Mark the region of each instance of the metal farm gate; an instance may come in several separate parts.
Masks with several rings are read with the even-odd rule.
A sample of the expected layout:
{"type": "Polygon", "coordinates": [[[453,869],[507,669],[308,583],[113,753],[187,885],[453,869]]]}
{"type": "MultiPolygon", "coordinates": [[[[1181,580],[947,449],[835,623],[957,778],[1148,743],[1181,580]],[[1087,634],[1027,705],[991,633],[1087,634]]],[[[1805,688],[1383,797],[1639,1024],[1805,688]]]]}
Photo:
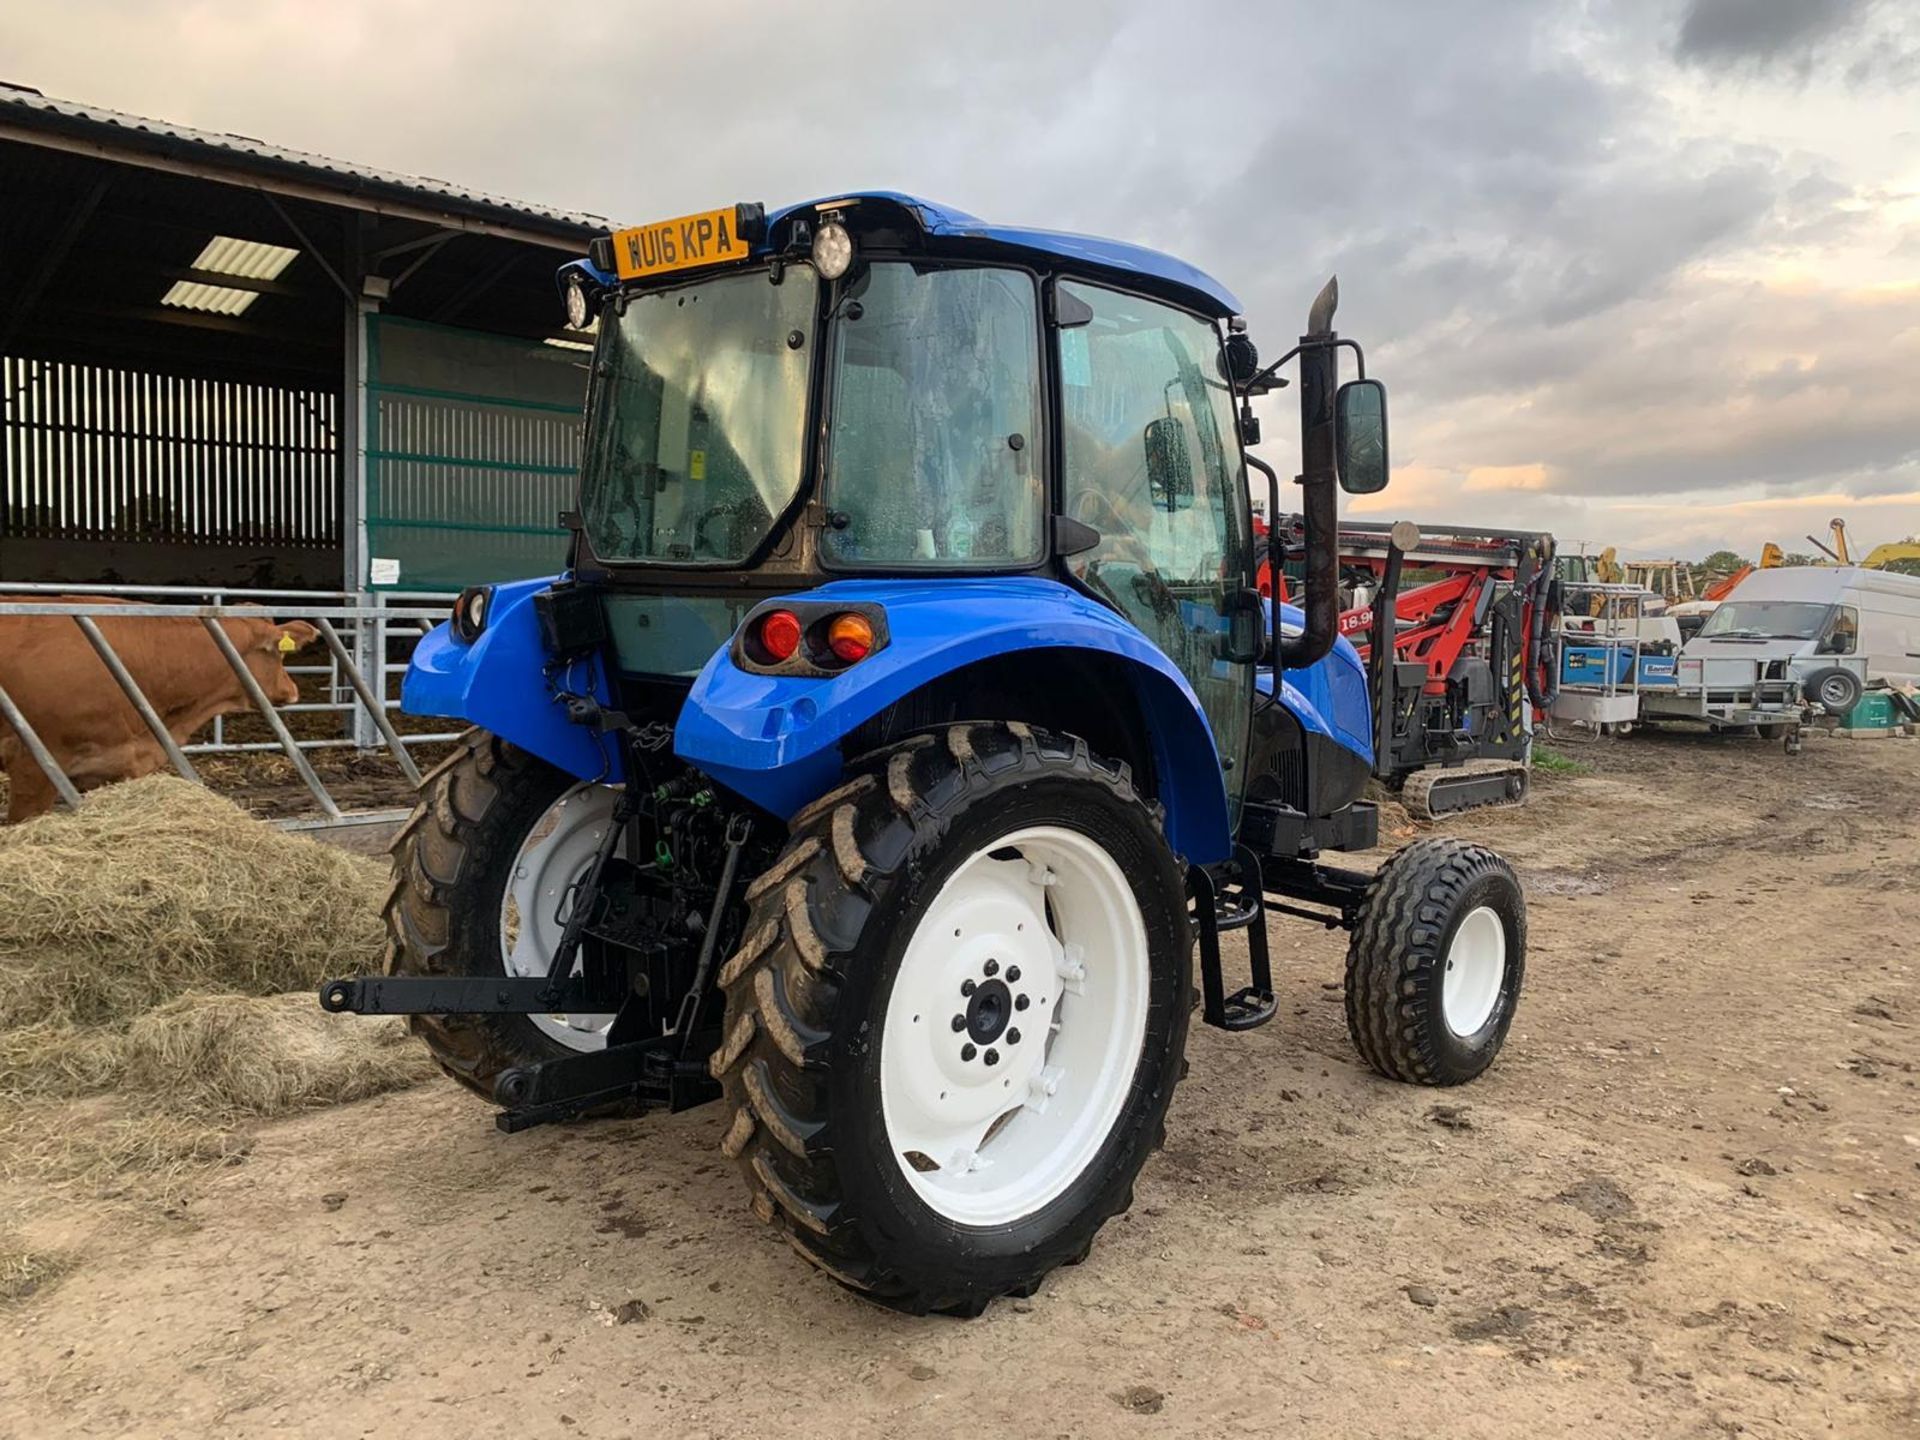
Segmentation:
{"type": "Polygon", "coordinates": [[[377,590],[449,590],[475,583],[552,574],[565,564],[565,534],[558,515],[573,504],[588,353],[578,346],[510,338],[377,315],[367,317],[367,523],[370,585],[377,590]]]}

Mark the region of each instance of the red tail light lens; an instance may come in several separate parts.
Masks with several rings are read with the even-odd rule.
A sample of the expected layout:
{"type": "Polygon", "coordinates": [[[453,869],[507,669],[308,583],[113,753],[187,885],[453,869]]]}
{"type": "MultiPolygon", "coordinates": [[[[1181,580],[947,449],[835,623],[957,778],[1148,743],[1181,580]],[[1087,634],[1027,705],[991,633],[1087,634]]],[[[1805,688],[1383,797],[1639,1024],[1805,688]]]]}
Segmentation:
{"type": "Polygon", "coordinates": [[[874,633],[871,621],[860,613],[848,612],[834,616],[827,630],[828,647],[837,658],[848,663],[859,661],[871,653],[874,645],[874,633]]]}
{"type": "Polygon", "coordinates": [[[787,609],[768,612],[758,623],[758,641],[763,650],[776,662],[783,661],[791,657],[799,647],[803,628],[798,616],[787,609]]]}

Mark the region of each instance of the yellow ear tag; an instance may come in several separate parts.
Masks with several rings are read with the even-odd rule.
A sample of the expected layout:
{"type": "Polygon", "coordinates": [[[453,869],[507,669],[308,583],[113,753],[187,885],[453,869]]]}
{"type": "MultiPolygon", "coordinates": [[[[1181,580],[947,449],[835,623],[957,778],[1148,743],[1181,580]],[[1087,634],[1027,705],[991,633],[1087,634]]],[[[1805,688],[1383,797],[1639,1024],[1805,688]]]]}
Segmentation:
{"type": "Polygon", "coordinates": [[[298,647],[292,636],[285,632],[281,632],[278,643],[278,650],[282,655],[293,653],[298,647]]]}

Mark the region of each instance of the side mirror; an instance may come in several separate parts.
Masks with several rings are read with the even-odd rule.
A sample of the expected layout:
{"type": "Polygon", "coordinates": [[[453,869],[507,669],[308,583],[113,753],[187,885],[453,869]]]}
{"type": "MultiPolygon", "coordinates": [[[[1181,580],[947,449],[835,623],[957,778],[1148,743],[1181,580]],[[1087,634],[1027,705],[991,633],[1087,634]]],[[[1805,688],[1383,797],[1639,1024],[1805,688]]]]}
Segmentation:
{"type": "Polygon", "coordinates": [[[1385,489],[1389,480],[1388,424],[1385,386],[1376,380],[1354,380],[1341,385],[1336,396],[1336,444],[1338,455],[1338,476],[1341,487],[1351,494],[1371,494],[1385,489]]]}
{"type": "Polygon", "coordinates": [[[1184,427],[1178,419],[1169,416],[1151,420],[1143,431],[1147,475],[1153,504],[1170,512],[1192,505],[1193,475],[1184,427]]]}

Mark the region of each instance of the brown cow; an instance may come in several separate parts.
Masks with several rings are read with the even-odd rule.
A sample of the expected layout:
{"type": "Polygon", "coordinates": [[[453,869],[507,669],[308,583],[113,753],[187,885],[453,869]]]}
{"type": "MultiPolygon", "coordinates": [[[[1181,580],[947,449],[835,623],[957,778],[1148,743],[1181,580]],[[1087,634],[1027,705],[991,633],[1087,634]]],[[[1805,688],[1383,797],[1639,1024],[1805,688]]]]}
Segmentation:
{"type": "MultiPolygon", "coordinates": [[[[0,683],[79,791],[167,769],[166,754],[71,616],[13,616],[0,611],[0,683]]],[[[253,708],[252,702],[201,620],[187,617],[97,617],[102,632],[176,742],[182,744],[217,715],[253,708]]],[[[319,632],[306,622],[277,623],[263,618],[231,618],[219,622],[262,689],[277,706],[298,700],[297,685],[284,669],[284,655],[313,641],[319,632]]],[[[0,767],[10,778],[9,823],[46,813],[55,804],[56,790],[9,724],[0,718],[0,767]]],[[[49,603],[123,604],[135,602],[80,596],[45,597],[49,603]]]]}

